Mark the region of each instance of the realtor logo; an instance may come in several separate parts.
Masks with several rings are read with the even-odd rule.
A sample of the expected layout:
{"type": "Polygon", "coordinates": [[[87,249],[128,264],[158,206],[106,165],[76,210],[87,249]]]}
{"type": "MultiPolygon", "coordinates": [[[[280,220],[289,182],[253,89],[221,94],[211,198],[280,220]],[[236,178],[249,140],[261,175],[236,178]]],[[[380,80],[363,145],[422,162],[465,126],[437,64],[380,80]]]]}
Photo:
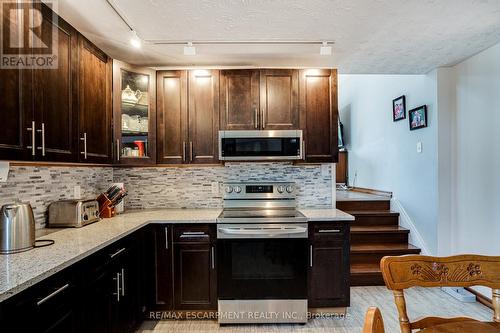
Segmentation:
{"type": "Polygon", "coordinates": [[[54,1],[41,3],[40,1],[30,1],[0,0],[1,35],[0,52],[0,69],[27,69],[31,68],[40,69],[54,69],[58,67],[58,33],[57,16],[54,10],[57,3],[54,1]]]}

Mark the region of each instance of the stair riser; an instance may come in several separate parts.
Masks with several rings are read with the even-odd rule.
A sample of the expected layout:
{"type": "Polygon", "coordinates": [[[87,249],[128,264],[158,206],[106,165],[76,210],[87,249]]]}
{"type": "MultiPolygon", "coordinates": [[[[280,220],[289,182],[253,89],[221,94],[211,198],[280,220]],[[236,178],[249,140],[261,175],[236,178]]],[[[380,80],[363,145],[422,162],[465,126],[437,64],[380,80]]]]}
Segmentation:
{"type": "Polygon", "coordinates": [[[418,251],[391,251],[391,253],[351,253],[350,258],[351,265],[352,264],[368,264],[373,263],[378,265],[379,264],[381,259],[385,256],[397,256],[409,254],[417,254],[420,252],[418,251]]]}
{"type": "Polygon", "coordinates": [[[350,285],[353,286],[380,286],[385,285],[381,272],[377,274],[372,274],[366,275],[362,274],[351,274],[350,281],[350,285]]]}
{"type": "Polygon", "coordinates": [[[388,200],[386,201],[336,201],[336,205],[338,209],[346,211],[363,211],[386,210],[390,210],[390,201],[388,200]]]}
{"type": "Polygon", "coordinates": [[[359,244],[382,243],[395,243],[408,244],[408,233],[400,233],[371,233],[373,234],[365,233],[351,233],[351,245],[359,244]]]}
{"type": "Polygon", "coordinates": [[[378,216],[368,215],[370,216],[362,215],[358,215],[354,214],[355,218],[355,225],[364,226],[395,226],[399,225],[399,216],[378,216]]]}

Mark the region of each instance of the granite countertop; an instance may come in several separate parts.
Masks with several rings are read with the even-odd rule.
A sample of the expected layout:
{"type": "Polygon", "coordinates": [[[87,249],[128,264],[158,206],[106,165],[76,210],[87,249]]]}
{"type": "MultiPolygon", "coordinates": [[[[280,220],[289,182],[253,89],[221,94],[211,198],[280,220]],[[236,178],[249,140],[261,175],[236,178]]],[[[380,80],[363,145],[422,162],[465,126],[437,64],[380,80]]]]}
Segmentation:
{"type": "Polygon", "coordinates": [[[299,209],[308,219],[310,221],[326,221],[324,222],[331,221],[354,221],[355,217],[343,211],[337,209],[329,208],[325,208],[323,209],[299,209]]]}
{"type": "MultiPolygon", "coordinates": [[[[36,239],[53,239],[55,244],[47,247],[39,248],[20,253],[7,255],[0,255],[0,302],[18,293],[90,255],[137,230],[148,223],[215,223],[222,209],[161,209],[157,210],[144,210],[130,211],[109,219],[105,219],[81,228],[72,228],[60,229],[55,232],[37,232],[43,236],[36,239]]],[[[353,216],[336,209],[299,209],[310,221],[345,221],[354,220],[353,216]]]]}

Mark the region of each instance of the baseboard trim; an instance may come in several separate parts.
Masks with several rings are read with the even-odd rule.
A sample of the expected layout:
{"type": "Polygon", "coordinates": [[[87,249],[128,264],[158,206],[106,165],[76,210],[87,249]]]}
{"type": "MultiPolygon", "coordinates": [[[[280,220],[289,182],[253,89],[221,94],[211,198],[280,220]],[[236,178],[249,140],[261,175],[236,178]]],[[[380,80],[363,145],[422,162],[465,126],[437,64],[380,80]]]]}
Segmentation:
{"type": "Polygon", "coordinates": [[[492,300],[489,298],[480,293],[473,289],[468,287],[465,288],[465,289],[476,296],[476,300],[480,303],[484,305],[493,310],[492,300]]]}
{"type": "Polygon", "coordinates": [[[399,225],[406,228],[410,230],[410,243],[420,248],[422,252],[421,254],[426,255],[430,255],[432,254],[422,236],[417,229],[415,224],[410,217],[398,199],[392,197],[391,202],[391,210],[399,212],[400,216],[399,225]]]}

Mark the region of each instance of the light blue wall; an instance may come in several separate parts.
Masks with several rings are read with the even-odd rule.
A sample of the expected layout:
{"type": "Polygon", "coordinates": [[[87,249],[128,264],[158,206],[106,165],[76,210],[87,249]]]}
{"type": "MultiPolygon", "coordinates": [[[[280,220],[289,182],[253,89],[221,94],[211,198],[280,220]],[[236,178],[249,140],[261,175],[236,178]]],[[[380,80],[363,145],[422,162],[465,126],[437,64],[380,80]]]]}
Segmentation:
{"type": "Polygon", "coordinates": [[[345,138],[349,152],[349,169],[350,185],[394,192],[394,198],[400,202],[423,240],[430,253],[437,253],[437,243],[438,185],[437,180],[437,101],[436,70],[426,75],[339,75],[339,103],[340,117],[346,132],[345,138]],[[425,104],[428,109],[428,128],[410,131],[408,119],[392,122],[392,99],[405,94],[407,110],[425,104]],[[422,153],[417,153],[416,144],[421,141],[423,149],[422,153]]]}

